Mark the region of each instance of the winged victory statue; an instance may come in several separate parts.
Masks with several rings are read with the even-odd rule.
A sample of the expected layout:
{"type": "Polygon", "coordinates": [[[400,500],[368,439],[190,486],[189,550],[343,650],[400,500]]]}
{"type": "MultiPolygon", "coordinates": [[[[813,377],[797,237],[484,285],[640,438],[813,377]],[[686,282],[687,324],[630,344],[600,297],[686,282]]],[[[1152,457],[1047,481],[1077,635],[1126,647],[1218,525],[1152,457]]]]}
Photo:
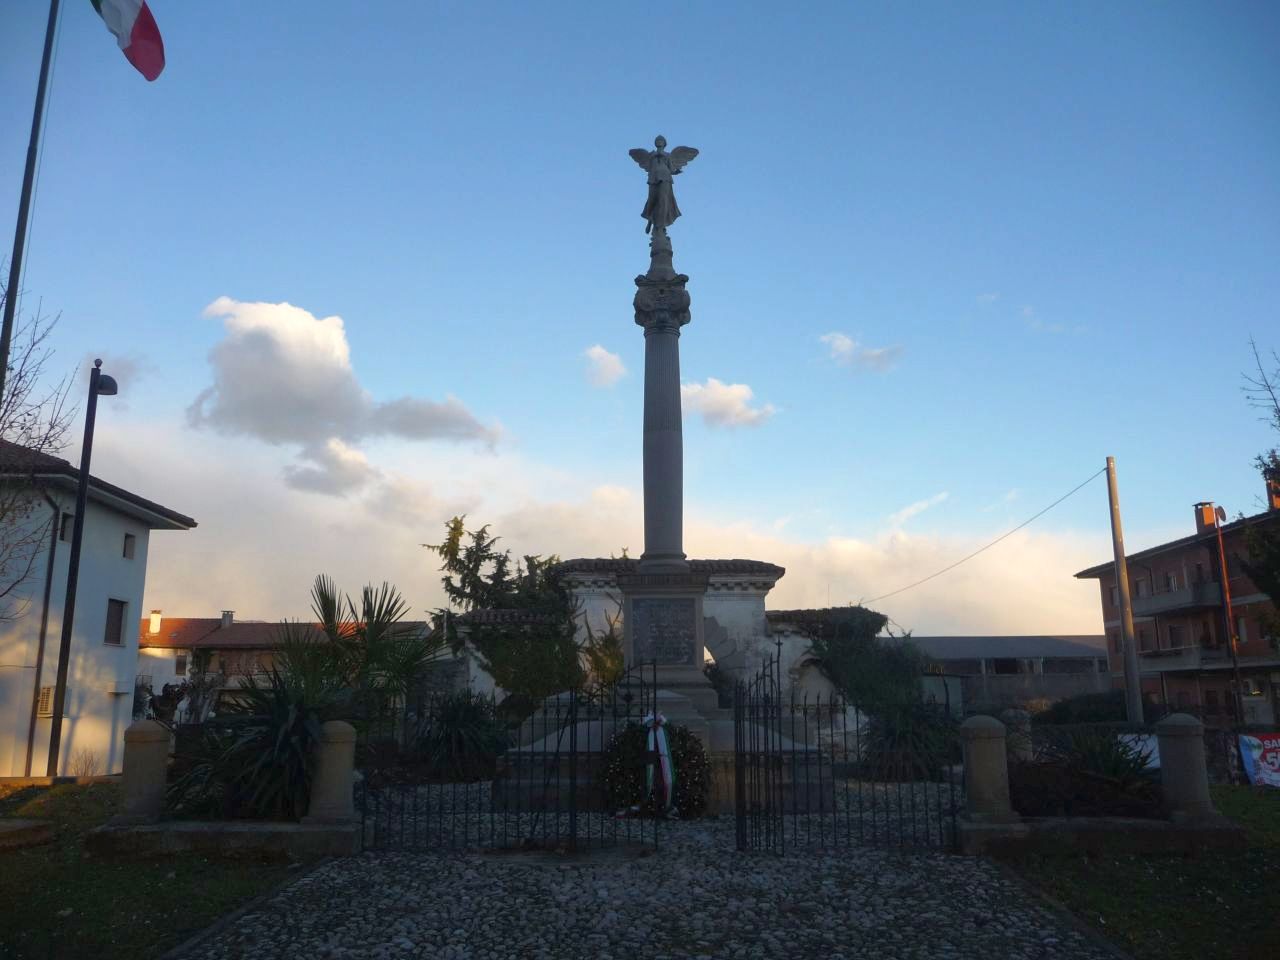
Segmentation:
{"type": "Polygon", "coordinates": [[[642,215],[647,220],[646,233],[663,231],[681,215],[675,199],[672,182],[674,176],[680,173],[685,165],[694,159],[700,153],[697,149],[679,145],[668,153],[665,149],[668,142],[660,134],[655,140],[655,149],[651,151],[641,148],[630,149],[629,154],[648,174],[649,193],[642,215]]]}

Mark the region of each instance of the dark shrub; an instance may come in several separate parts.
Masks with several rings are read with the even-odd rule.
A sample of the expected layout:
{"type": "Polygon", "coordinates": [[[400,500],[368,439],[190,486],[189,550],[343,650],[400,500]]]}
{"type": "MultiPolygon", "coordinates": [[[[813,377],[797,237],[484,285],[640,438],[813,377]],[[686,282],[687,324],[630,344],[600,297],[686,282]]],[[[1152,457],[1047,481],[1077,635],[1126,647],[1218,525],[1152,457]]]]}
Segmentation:
{"type": "Polygon", "coordinates": [[[1053,732],[1041,743],[1036,762],[1011,762],[1009,766],[1010,792],[1013,807],[1024,816],[1119,816],[1156,818],[1161,816],[1161,789],[1148,765],[1150,754],[1113,730],[1091,728],[1067,729],[1053,732]]]}
{"type": "Polygon", "coordinates": [[[491,698],[468,691],[460,691],[434,699],[429,704],[425,721],[414,745],[414,752],[423,764],[429,778],[446,782],[456,782],[493,778],[496,759],[508,746],[507,732],[491,698]]]}
{"type": "Polygon", "coordinates": [[[315,747],[321,738],[323,723],[332,717],[338,702],[335,692],[293,682],[289,676],[270,669],[263,684],[251,677],[243,681],[235,700],[217,719],[204,725],[198,737],[174,757],[178,774],[168,789],[169,810],[180,815],[198,815],[231,818],[297,819],[306,813],[315,761],[315,747]]]}
{"type": "Polygon", "coordinates": [[[880,713],[871,718],[862,745],[862,763],[864,775],[870,778],[897,782],[940,779],[943,766],[957,758],[957,725],[953,717],[938,705],[908,701],[883,707],[880,713]]]}

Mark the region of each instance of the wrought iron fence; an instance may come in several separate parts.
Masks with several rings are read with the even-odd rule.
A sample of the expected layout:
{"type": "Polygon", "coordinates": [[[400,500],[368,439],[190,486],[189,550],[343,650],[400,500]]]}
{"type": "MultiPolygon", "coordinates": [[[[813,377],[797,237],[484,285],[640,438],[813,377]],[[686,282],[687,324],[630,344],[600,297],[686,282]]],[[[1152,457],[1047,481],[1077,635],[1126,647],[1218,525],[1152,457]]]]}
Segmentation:
{"type": "Polygon", "coordinates": [[[400,703],[358,726],[357,766],[361,776],[356,798],[364,826],[366,847],[378,849],[460,849],[534,848],[553,849],[636,844],[657,848],[658,820],[622,806],[609,784],[644,777],[645,752],[622,757],[609,749],[616,736],[643,723],[656,709],[654,667],[633,668],[614,687],[571,690],[543,700],[532,710],[512,715],[491,696],[436,693],[400,703]],[[639,769],[620,769],[628,762],[639,769]]]}
{"type": "Polygon", "coordinates": [[[736,838],[738,850],[782,853],[795,848],[838,848],[869,844],[951,849],[955,843],[955,821],[962,794],[959,739],[947,694],[939,704],[908,696],[903,702],[865,710],[841,694],[798,696],[783,693],[780,657],[772,657],[755,677],[737,686],[734,705],[735,734],[736,838]]]}

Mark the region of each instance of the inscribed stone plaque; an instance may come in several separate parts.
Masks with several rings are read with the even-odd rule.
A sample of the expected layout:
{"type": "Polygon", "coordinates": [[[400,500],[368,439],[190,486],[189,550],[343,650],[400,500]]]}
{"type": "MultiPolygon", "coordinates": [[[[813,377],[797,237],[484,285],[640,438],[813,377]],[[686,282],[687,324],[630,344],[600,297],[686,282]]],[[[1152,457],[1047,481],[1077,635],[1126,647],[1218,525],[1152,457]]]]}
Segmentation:
{"type": "Polygon", "coordinates": [[[670,598],[636,597],[631,600],[629,628],[632,632],[633,649],[637,662],[655,662],[660,665],[694,665],[696,646],[695,599],[691,597],[670,598]]]}

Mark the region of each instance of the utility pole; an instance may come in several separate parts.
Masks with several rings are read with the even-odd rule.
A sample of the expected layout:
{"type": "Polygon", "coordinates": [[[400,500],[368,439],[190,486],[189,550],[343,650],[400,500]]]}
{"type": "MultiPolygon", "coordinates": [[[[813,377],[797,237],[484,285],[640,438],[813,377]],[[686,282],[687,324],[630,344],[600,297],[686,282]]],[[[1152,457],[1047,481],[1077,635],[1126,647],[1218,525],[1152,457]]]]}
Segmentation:
{"type": "Polygon", "coordinates": [[[1236,719],[1237,725],[1242,726],[1245,722],[1243,711],[1243,690],[1239,667],[1237,642],[1230,590],[1228,568],[1222,532],[1221,523],[1226,517],[1225,510],[1219,506],[1214,510],[1214,523],[1217,540],[1223,598],[1224,619],[1229,650],[1232,662],[1233,684],[1235,689],[1236,719]]]}
{"type": "Polygon", "coordinates": [[[1133,617],[1119,503],[1117,482],[1114,457],[1107,456],[1106,463],[1115,570],[1121,614],[1122,650],[1126,697],[1126,715],[1130,723],[1140,724],[1144,722],[1138,658],[1134,634],[1133,617]]]}

